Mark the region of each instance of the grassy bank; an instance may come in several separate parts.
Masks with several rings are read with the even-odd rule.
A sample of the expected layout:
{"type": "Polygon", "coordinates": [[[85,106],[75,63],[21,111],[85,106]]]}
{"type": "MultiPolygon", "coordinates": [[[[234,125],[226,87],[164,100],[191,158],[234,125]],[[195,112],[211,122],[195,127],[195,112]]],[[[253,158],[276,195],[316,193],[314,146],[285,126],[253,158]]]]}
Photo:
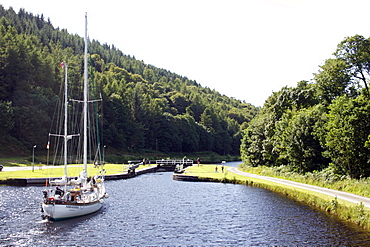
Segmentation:
{"type": "MultiPolygon", "coordinates": [[[[6,180],[10,178],[43,178],[56,177],[60,177],[64,175],[64,166],[55,166],[55,168],[45,169],[45,166],[34,165],[34,171],[30,170],[5,171],[0,172],[0,180],[6,180]]],[[[127,167],[126,165],[118,164],[107,164],[103,167],[106,171],[106,175],[119,174],[125,171],[127,167]]],[[[78,176],[82,169],[82,165],[68,165],[67,171],[69,176],[73,177],[78,176]]],[[[88,165],[88,173],[91,175],[96,174],[100,170],[92,165],[88,165]]],[[[139,166],[139,170],[141,168],[148,167],[148,165],[143,166],[139,166]]]]}
{"type": "Polygon", "coordinates": [[[357,204],[342,200],[318,193],[285,185],[275,183],[264,180],[242,176],[227,171],[226,167],[224,173],[220,172],[220,167],[218,164],[218,172],[215,172],[216,165],[201,165],[200,167],[196,166],[187,168],[185,175],[198,176],[201,180],[208,181],[231,183],[238,184],[251,185],[265,189],[267,189],[283,195],[327,213],[342,220],[353,223],[370,230],[370,210],[364,207],[363,203],[357,204]]]}
{"type": "Polygon", "coordinates": [[[361,196],[370,197],[370,178],[352,179],[346,176],[341,176],[334,174],[330,167],[319,172],[315,172],[303,174],[304,175],[291,171],[288,166],[270,167],[260,166],[258,167],[245,166],[241,167],[243,171],[260,175],[281,178],[302,183],[313,185],[356,194],[361,196]]]}
{"type": "Polygon", "coordinates": [[[32,161],[29,161],[27,157],[11,157],[7,158],[1,157],[0,160],[0,165],[11,167],[17,166],[18,167],[27,166],[32,165],[32,161]]]}

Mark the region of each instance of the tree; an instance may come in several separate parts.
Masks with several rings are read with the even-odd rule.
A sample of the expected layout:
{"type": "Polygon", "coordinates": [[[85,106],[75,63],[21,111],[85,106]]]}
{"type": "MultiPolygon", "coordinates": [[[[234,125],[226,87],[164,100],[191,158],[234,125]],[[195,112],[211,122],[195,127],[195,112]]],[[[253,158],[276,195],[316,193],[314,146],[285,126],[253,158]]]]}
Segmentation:
{"type": "MultiPolygon", "coordinates": [[[[18,75],[21,68],[18,66],[20,61],[18,41],[18,36],[17,36],[15,28],[8,26],[7,28],[0,24],[0,99],[5,100],[11,100],[16,85],[19,79],[18,75]]],[[[3,18],[1,22],[5,22],[3,18]]]]}
{"type": "Polygon", "coordinates": [[[12,105],[12,104],[13,103],[0,100],[0,127],[1,125],[0,132],[1,136],[8,135],[9,131],[14,127],[14,115],[12,105]]]}
{"type": "Polygon", "coordinates": [[[203,112],[200,117],[200,123],[207,128],[212,132],[214,132],[215,131],[213,127],[213,123],[212,114],[211,110],[208,108],[206,108],[203,112]]]}
{"type": "Polygon", "coordinates": [[[365,39],[362,35],[356,35],[352,37],[348,37],[339,44],[337,49],[335,53],[336,57],[342,59],[346,62],[349,67],[352,77],[363,82],[365,86],[368,97],[369,95],[369,91],[368,87],[367,80],[370,74],[370,43],[369,39],[365,39]]]}
{"type": "Polygon", "coordinates": [[[352,85],[349,65],[342,59],[337,58],[335,59],[330,59],[326,60],[324,65],[320,66],[321,70],[318,74],[315,74],[315,78],[316,82],[318,96],[322,103],[329,105],[331,101],[340,96],[345,95],[351,96],[355,90],[352,85]]]}
{"type": "Polygon", "coordinates": [[[327,149],[326,156],[332,160],[336,172],[343,175],[348,175],[353,178],[358,178],[362,176],[366,177],[370,175],[370,169],[369,165],[370,157],[370,150],[364,146],[370,133],[370,101],[362,95],[355,99],[354,99],[343,96],[333,101],[333,102],[329,107],[328,122],[326,126],[327,134],[325,140],[327,149]]]}
{"type": "Polygon", "coordinates": [[[240,149],[242,159],[244,163],[250,165],[255,166],[264,165],[271,166],[274,161],[272,157],[272,146],[270,140],[272,137],[271,132],[273,128],[273,114],[264,112],[258,115],[250,122],[248,127],[244,131],[243,137],[240,149]]]}
{"type": "Polygon", "coordinates": [[[144,68],[143,77],[143,78],[149,82],[153,83],[157,82],[157,78],[153,70],[148,68],[146,68],[145,70],[144,68]]]}
{"type": "Polygon", "coordinates": [[[278,149],[280,163],[285,163],[300,173],[311,172],[315,170],[320,170],[328,165],[328,160],[324,159],[322,153],[324,150],[321,146],[319,140],[315,134],[315,130],[320,122],[320,120],[325,112],[322,106],[318,105],[314,107],[300,110],[296,112],[294,111],[289,111],[285,113],[281,121],[276,124],[275,143],[277,151],[278,149]]]}
{"type": "Polygon", "coordinates": [[[118,149],[128,149],[128,139],[130,134],[129,129],[133,124],[129,119],[129,115],[130,116],[128,107],[124,105],[121,97],[117,94],[112,94],[107,98],[103,101],[104,107],[104,120],[103,127],[104,141],[108,146],[112,146],[118,149]]]}
{"type": "Polygon", "coordinates": [[[189,102],[184,95],[180,93],[176,93],[170,97],[171,103],[172,101],[172,106],[177,109],[178,114],[182,114],[186,112],[186,108],[189,106],[189,102]]]}
{"type": "Polygon", "coordinates": [[[185,114],[181,115],[177,115],[175,118],[176,122],[176,126],[178,130],[179,134],[179,137],[181,141],[181,152],[195,152],[199,150],[199,136],[196,130],[197,127],[194,119],[192,116],[185,114]]]}
{"type": "Polygon", "coordinates": [[[160,120],[160,128],[157,130],[159,131],[158,136],[158,143],[160,143],[161,144],[157,147],[159,151],[168,152],[172,152],[176,151],[177,152],[181,151],[181,141],[180,134],[178,128],[176,128],[175,119],[173,115],[169,113],[164,113],[161,119],[160,120]]]}

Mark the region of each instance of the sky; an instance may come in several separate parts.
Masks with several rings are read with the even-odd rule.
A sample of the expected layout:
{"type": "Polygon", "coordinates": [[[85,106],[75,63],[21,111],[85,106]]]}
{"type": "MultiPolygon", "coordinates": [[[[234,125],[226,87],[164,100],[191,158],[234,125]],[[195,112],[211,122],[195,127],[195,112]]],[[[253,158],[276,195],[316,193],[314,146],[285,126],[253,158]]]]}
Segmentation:
{"type": "Polygon", "coordinates": [[[54,27],[67,30],[72,34],[84,35],[84,24],[85,12],[88,16],[88,32],[90,38],[116,47],[124,53],[157,67],[162,68],[196,81],[201,85],[215,90],[224,95],[262,107],[266,99],[273,93],[285,86],[295,87],[300,80],[313,81],[314,76],[327,59],[331,58],[338,44],[346,38],[358,34],[368,38],[370,30],[370,0],[154,0],[107,0],[103,1],[69,0],[58,1],[42,0],[1,0],[1,3],[7,10],[11,5],[16,12],[21,8],[34,15],[43,14],[46,21],[49,17],[54,27]]]}

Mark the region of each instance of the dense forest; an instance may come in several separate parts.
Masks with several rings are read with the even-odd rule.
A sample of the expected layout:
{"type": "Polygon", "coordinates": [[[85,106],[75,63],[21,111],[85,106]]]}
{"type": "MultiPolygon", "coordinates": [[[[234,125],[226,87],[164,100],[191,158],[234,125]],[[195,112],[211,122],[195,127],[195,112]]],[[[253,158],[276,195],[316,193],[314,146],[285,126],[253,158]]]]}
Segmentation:
{"type": "MultiPolygon", "coordinates": [[[[286,166],[299,173],[318,172],[358,178],[370,176],[370,94],[367,82],[370,75],[370,39],[357,35],[345,39],[339,43],[336,52],[321,65],[311,81],[299,81],[296,87],[285,87],[271,95],[266,101],[262,109],[221,94],[185,77],[145,63],[125,54],[113,45],[101,44],[95,40],[89,41],[90,75],[96,95],[101,95],[102,100],[99,117],[102,124],[103,144],[118,152],[138,152],[142,150],[152,150],[187,153],[202,151],[214,152],[223,155],[239,155],[239,150],[244,163],[253,166],[286,166]]],[[[64,60],[69,66],[69,80],[72,88],[81,88],[83,77],[83,57],[84,43],[83,38],[69,33],[64,29],[54,28],[50,20],[45,20],[43,16],[36,16],[21,9],[17,13],[11,8],[7,10],[0,5],[0,131],[1,155],[29,155],[33,146],[44,147],[47,142],[64,79],[63,71],[58,65],[64,60]]]]}
{"type": "Polygon", "coordinates": [[[298,82],[297,87],[284,87],[278,92],[274,92],[265,102],[263,107],[244,132],[241,149],[242,158],[245,164],[253,166],[283,166],[300,173],[315,172],[332,176],[358,178],[370,176],[370,108],[369,91],[367,82],[370,75],[370,40],[360,35],[345,38],[337,47],[332,58],[327,59],[316,74],[311,82],[304,81],[298,82]]]}
{"type": "MultiPolygon", "coordinates": [[[[101,95],[102,101],[99,118],[102,124],[103,144],[119,152],[146,150],[157,150],[163,152],[188,152],[209,151],[224,155],[239,155],[242,133],[259,109],[251,104],[228,97],[206,87],[203,87],[195,81],[166,70],[154,67],[125,54],[113,45],[101,44],[95,40],[89,41],[90,75],[93,79],[95,94],[101,95]]],[[[11,8],[5,9],[0,4],[0,133],[1,155],[29,155],[33,146],[46,147],[47,141],[64,78],[64,71],[58,66],[63,61],[68,64],[69,87],[76,88],[81,87],[83,78],[83,59],[84,43],[83,38],[77,35],[69,34],[67,30],[53,27],[50,19],[45,20],[43,16],[34,15],[21,8],[17,13],[11,8]]]]}

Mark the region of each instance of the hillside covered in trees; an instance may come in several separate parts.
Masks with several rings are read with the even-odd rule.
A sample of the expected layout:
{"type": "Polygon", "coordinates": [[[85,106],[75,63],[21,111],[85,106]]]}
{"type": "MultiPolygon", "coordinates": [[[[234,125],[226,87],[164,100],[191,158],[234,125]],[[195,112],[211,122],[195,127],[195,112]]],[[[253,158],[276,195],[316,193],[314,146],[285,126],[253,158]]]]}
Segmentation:
{"type": "MultiPolygon", "coordinates": [[[[95,94],[102,97],[100,121],[102,123],[103,143],[118,152],[145,150],[156,150],[164,152],[183,152],[210,151],[223,155],[239,155],[242,132],[259,110],[253,105],[228,97],[201,85],[194,81],[166,70],[154,67],[125,54],[112,45],[102,44],[93,39],[89,45],[89,53],[91,69],[90,74],[93,79],[95,94]]],[[[66,30],[53,27],[51,20],[44,20],[44,16],[35,16],[21,8],[17,14],[11,7],[7,10],[0,5],[0,113],[1,155],[29,155],[33,146],[46,147],[47,141],[64,78],[63,70],[59,68],[60,61],[68,63],[70,87],[75,88],[81,87],[83,78],[83,58],[84,42],[81,36],[69,34],[66,30]]]]}
{"type": "Polygon", "coordinates": [[[314,77],[312,82],[302,81],[298,83],[296,87],[286,87],[274,93],[268,98],[260,112],[249,124],[242,141],[241,152],[244,163],[253,166],[284,166],[301,173],[311,172],[324,174],[328,181],[340,176],[355,178],[370,177],[370,101],[368,85],[368,81],[370,74],[370,40],[359,35],[347,37],[338,45],[333,57],[326,60],[314,77]]]}

